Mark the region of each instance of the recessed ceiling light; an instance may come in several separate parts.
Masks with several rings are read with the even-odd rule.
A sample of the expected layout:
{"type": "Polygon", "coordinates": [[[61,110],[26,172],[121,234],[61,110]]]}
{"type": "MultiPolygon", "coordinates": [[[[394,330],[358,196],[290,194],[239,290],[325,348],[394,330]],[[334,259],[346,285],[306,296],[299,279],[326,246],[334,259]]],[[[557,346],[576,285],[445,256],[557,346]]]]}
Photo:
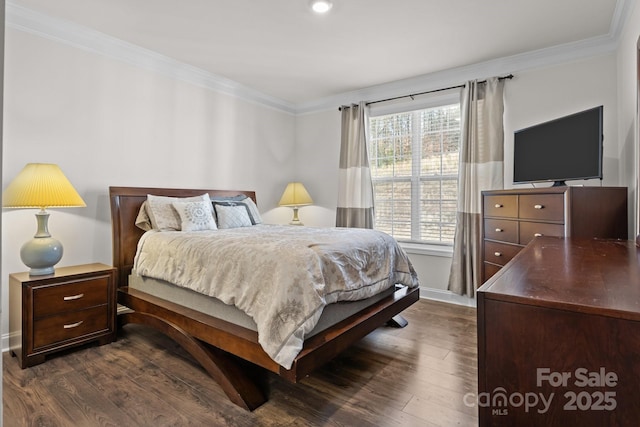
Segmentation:
{"type": "Polygon", "coordinates": [[[331,1],[327,0],[312,0],[311,3],[311,7],[314,12],[319,14],[323,14],[327,12],[331,9],[333,5],[331,1]]]}

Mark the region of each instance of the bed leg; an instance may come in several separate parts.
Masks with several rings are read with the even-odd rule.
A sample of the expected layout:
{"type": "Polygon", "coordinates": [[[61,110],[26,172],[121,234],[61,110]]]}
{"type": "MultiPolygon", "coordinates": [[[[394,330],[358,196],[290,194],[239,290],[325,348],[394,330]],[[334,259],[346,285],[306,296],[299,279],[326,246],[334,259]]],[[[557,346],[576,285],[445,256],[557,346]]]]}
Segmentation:
{"type": "Polygon", "coordinates": [[[151,314],[136,312],[119,314],[119,324],[136,323],[150,326],[166,335],[175,341],[194,357],[209,374],[221,387],[230,400],[235,404],[247,410],[252,411],[264,403],[267,399],[257,383],[253,381],[239,363],[229,354],[214,347],[208,346],[188,334],[179,327],[151,314]]]}
{"type": "Polygon", "coordinates": [[[388,321],[387,320],[387,325],[391,327],[399,328],[403,328],[407,326],[408,322],[405,318],[400,315],[396,315],[388,321]]]}

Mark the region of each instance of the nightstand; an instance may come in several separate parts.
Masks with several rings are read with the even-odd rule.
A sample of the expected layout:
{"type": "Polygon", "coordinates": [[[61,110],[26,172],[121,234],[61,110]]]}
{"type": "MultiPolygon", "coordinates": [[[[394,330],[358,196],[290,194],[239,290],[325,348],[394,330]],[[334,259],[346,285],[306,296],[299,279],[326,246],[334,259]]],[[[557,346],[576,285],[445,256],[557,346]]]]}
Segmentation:
{"type": "Polygon", "coordinates": [[[52,353],[97,340],[100,346],[116,339],[116,268],[98,263],[84,265],[56,268],[54,275],[30,276],[27,272],[10,274],[9,279],[10,316],[9,321],[10,332],[9,341],[11,353],[16,357],[22,369],[44,362],[46,357],[52,353]]]}

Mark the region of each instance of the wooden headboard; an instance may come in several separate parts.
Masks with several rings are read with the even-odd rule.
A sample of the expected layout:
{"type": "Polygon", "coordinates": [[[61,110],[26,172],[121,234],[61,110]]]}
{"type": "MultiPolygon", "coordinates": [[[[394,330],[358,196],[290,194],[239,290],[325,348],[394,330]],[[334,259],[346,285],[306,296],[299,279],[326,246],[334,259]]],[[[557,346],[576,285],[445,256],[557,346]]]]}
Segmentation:
{"type": "Polygon", "coordinates": [[[207,193],[212,197],[225,197],[243,194],[249,197],[256,203],[255,191],[217,190],[160,188],[126,187],[109,187],[111,211],[113,258],[113,266],[118,269],[118,287],[127,286],[128,282],[128,277],[132,269],[138,242],[144,231],[135,226],[135,220],[141,205],[145,201],[148,194],[175,197],[186,197],[195,196],[207,193]]]}

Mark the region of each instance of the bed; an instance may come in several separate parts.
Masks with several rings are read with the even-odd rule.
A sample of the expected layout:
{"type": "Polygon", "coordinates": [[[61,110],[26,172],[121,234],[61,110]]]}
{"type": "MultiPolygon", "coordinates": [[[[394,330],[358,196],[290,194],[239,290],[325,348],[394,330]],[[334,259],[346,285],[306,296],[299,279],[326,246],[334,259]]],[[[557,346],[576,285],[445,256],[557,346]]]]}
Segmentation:
{"type": "MultiPolygon", "coordinates": [[[[146,279],[132,273],[139,243],[146,233],[135,225],[140,209],[148,194],[171,197],[187,197],[208,194],[212,199],[242,195],[255,202],[255,192],[248,191],[124,187],[110,187],[113,243],[113,262],[118,271],[118,302],[129,310],[120,310],[118,316],[119,328],[131,322],[150,326],[169,336],[191,354],[220,386],[233,403],[248,410],[254,410],[268,399],[264,385],[267,370],[295,383],[357,341],[375,329],[387,323],[406,324],[398,314],[419,299],[418,286],[396,285],[370,298],[350,303],[329,304],[325,309],[316,328],[304,338],[301,349],[287,367],[275,361],[260,344],[257,330],[249,324],[216,314],[210,314],[190,298],[150,290],[166,288],[167,292],[177,291],[171,283],[161,286],[164,280],[150,279],[151,285],[145,283],[146,279]],[[336,320],[323,322],[326,313],[339,312],[341,304],[349,307],[336,320]]],[[[202,304],[202,296],[195,297],[202,304]]]]}

